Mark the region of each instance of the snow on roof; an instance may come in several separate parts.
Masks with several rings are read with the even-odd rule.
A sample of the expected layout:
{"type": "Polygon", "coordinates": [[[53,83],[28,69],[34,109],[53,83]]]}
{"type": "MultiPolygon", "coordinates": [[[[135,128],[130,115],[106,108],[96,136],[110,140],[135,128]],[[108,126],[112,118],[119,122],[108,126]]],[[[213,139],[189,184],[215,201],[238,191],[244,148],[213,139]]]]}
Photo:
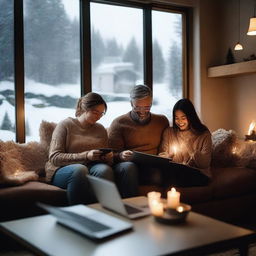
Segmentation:
{"type": "Polygon", "coordinates": [[[111,63],[104,63],[99,66],[96,70],[95,73],[100,74],[109,74],[107,73],[113,74],[117,73],[121,71],[129,71],[134,72],[134,68],[133,63],[129,62],[115,62],[111,63]]]}

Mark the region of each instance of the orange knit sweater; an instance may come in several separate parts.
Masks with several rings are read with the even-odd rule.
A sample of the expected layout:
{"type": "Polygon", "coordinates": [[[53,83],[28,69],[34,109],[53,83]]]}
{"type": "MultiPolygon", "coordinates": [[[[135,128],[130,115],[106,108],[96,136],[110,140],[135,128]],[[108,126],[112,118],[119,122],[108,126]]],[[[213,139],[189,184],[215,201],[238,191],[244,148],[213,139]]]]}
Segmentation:
{"type": "Polygon", "coordinates": [[[87,164],[87,154],[89,150],[101,148],[108,147],[108,142],[107,133],[104,127],[100,124],[96,123],[92,125],[89,124],[85,127],[81,127],[81,126],[77,119],[71,118],[69,117],[58,124],[55,129],[53,133],[49,151],[49,160],[46,164],[45,171],[46,169],[46,181],[50,182],[55,172],[59,167],[64,166],[76,163],[87,164]]]}
{"type": "Polygon", "coordinates": [[[163,115],[159,115],[151,113],[151,119],[149,123],[145,124],[140,124],[134,121],[130,116],[130,112],[121,116],[120,116],[113,121],[108,130],[109,140],[109,146],[117,150],[134,150],[151,154],[157,154],[159,146],[162,136],[164,129],[169,126],[168,119],[163,115]]]}

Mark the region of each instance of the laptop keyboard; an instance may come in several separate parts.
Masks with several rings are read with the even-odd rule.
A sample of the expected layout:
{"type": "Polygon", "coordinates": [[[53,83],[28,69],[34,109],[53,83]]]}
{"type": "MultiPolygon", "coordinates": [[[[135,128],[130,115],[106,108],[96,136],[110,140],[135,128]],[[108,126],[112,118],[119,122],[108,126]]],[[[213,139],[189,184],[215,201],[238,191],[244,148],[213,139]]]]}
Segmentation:
{"type": "Polygon", "coordinates": [[[142,212],[142,210],[135,208],[126,204],[124,204],[126,210],[128,214],[134,214],[142,212]]]}
{"type": "Polygon", "coordinates": [[[71,220],[74,220],[82,226],[89,230],[93,232],[102,231],[110,229],[110,227],[98,222],[86,217],[79,214],[77,214],[73,212],[68,211],[64,211],[68,216],[71,220]]]}

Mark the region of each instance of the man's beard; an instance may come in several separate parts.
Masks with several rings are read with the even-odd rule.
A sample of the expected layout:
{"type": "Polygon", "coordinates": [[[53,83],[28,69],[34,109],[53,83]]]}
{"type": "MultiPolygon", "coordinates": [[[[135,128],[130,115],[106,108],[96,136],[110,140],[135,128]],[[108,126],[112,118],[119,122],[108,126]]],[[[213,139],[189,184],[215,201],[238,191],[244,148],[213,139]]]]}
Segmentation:
{"type": "Polygon", "coordinates": [[[137,112],[133,111],[131,111],[131,115],[130,113],[132,120],[133,120],[138,123],[144,125],[144,124],[148,124],[149,123],[151,119],[151,115],[149,111],[148,114],[146,118],[142,119],[140,118],[137,112]]]}

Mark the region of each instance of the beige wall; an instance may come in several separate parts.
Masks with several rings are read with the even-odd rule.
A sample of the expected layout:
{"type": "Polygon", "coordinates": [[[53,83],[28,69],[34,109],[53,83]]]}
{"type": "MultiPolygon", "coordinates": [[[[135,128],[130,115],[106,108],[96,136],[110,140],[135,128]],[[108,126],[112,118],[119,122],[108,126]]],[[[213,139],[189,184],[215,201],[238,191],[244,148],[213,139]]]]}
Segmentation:
{"type": "MultiPolygon", "coordinates": [[[[191,93],[192,99],[197,107],[205,124],[213,131],[219,128],[232,129],[236,131],[240,137],[244,136],[252,119],[256,119],[256,74],[239,76],[234,78],[207,78],[207,67],[225,64],[226,56],[229,47],[233,48],[238,40],[238,0],[200,0],[198,7],[198,11],[194,13],[200,16],[195,17],[195,28],[199,28],[199,33],[194,35],[200,39],[200,49],[199,54],[194,44],[194,58],[199,58],[199,64],[200,68],[194,67],[195,73],[191,82],[191,93]],[[194,78],[199,74],[199,79],[194,78]]],[[[236,52],[233,51],[236,61],[241,61],[245,58],[249,57],[252,53],[256,53],[256,36],[250,37],[246,35],[250,18],[253,14],[253,0],[241,0],[241,42],[244,47],[244,51],[236,52]]]]}

